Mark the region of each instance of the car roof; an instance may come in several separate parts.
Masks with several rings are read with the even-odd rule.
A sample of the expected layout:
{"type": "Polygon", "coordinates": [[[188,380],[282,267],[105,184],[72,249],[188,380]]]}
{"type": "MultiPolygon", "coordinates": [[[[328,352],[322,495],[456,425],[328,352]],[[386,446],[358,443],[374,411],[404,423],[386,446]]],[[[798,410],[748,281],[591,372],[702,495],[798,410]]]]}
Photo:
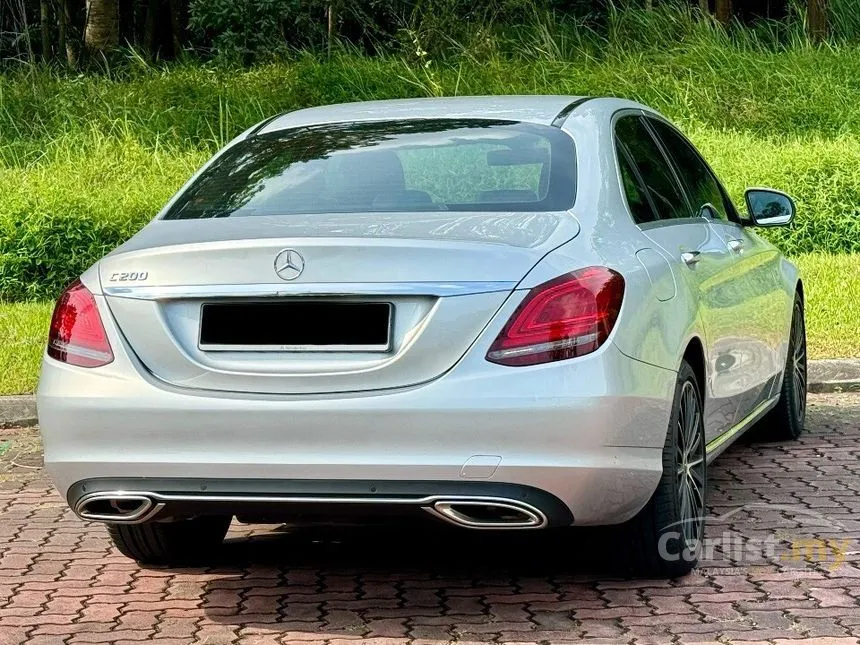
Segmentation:
{"type": "MultiPolygon", "coordinates": [[[[575,107],[589,99],[589,97],[557,95],[528,95],[524,96],[467,96],[385,100],[338,104],[302,109],[277,116],[262,125],[257,132],[264,133],[290,128],[330,123],[383,120],[480,118],[508,120],[549,125],[575,107]]],[[[629,101],[618,99],[600,99],[600,102],[609,101],[619,107],[646,107],[629,101]]]]}

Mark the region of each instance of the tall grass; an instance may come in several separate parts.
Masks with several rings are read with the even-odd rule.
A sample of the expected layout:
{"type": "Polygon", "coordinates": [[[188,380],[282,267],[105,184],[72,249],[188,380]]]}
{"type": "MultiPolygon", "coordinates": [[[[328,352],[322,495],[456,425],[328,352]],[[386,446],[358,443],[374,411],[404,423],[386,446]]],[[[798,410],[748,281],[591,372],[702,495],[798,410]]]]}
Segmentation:
{"type": "Polygon", "coordinates": [[[771,185],[794,194],[801,213],[794,229],[767,233],[785,252],[860,252],[860,47],[847,44],[809,45],[796,27],[768,24],[753,30],[725,29],[689,9],[612,12],[602,32],[543,13],[516,27],[472,25],[460,31],[457,39],[425,24],[404,30],[399,48],[373,58],[343,48],[327,59],[300,52],[288,59],[246,69],[190,61],[155,67],[136,56],[99,74],[71,75],[44,68],[23,68],[0,75],[0,299],[15,300],[50,297],[71,278],[146,222],[204,159],[236,133],[271,114],[312,105],[366,99],[459,94],[557,94],[625,96],[654,106],[680,125],[705,152],[737,201],[749,185],[771,185]]]}
{"type": "Polygon", "coordinates": [[[829,13],[833,35],[837,41],[860,42],[860,7],[858,7],[856,0],[830,0],[829,13]]]}

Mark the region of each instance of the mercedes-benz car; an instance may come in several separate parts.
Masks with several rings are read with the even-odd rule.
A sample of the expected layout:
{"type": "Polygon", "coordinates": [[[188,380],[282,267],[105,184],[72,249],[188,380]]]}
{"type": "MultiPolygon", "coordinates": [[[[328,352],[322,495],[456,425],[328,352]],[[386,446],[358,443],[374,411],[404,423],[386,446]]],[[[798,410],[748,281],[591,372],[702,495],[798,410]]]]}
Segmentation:
{"type": "Polygon", "coordinates": [[[755,231],[757,227],[789,225],[796,211],[791,198],[775,189],[749,188],[741,211],[686,136],[656,111],[629,100],[559,96],[508,96],[379,101],[304,109],[273,117],[247,130],[214,156],[139,233],[91,267],[60,296],[54,313],[37,396],[47,469],[78,517],[105,523],[119,551],[140,561],[176,564],[204,557],[222,542],[230,522],[326,522],[344,518],[360,523],[423,518],[467,528],[532,531],[553,527],[613,525],[635,572],[680,575],[695,565],[703,533],[709,461],[756,423],[776,438],[795,439],[803,428],[806,394],[804,288],[797,269],[755,231]]]}

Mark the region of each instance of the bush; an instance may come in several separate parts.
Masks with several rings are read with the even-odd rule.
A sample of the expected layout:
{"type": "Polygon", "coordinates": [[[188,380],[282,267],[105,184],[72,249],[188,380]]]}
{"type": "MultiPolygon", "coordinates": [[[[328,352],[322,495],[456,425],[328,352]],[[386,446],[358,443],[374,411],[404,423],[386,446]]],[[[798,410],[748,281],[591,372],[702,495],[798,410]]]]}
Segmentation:
{"type": "Polygon", "coordinates": [[[783,138],[760,137],[750,133],[739,133],[692,128],[688,133],[717,171],[738,206],[743,206],[743,190],[751,186],[769,186],[789,192],[797,202],[798,216],[791,228],[762,229],[762,234],[789,255],[813,252],[844,253],[860,253],[860,141],[856,137],[842,136],[831,139],[821,137],[783,138]]]}
{"type": "Polygon", "coordinates": [[[210,42],[213,50],[224,59],[248,63],[258,57],[267,57],[283,51],[287,41],[285,30],[295,28],[293,24],[299,16],[299,0],[191,0],[189,6],[190,26],[204,42],[210,42]]]}
{"type": "Polygon", "coordinates": [[[851,46],[776,48],[761,43],[756,35],[729,38],[718,26],[693,22],[689,14],[656,11],[644,17],[619,14],[607,41],[553,22],[526,24],[507,40],[485,38],[483,44],[462,45],[459,55],[447,61],[436,60],[423,46],[421,30],[412,34],[417,51],[372,57],[336,50],[329,61],[310,54],[246,69],[226,65],[186,63],[154,68],[133,57],[127,65],[102,76],[68,76],[34,67],[0,76],[0,180],[0,301],[50,297],[100,256],[148,221],[203,160],[238,132],[272,114],[311,105],[378,98],[460,94],[545,93],[626,96],[654,106],[681,126],[711,161],[740,205],[745,186],[769,185],[794,195],[801,211],[795,227],[764,232],[786,252],[860,252],[860,110],[860,49],[851,46]],[[632,38],[637,26],[674,34],[658,48],[649,44],[646,32],[632,38]],[[625,38],[636,46],[622,47],[625,38]]]}
{"type": "Polygon", "coordinates": [[[66,137],[49,146],[41,162],[22,168],[0,166],[0,184],[5,188],[0,204],[0,301],[54,298],[64,286],[77,277],[95,261],[141,228],[205,158],[206,154],[166,148],[151,150],[130,139],[66,137]]]}
{"type": "Polygon", "coordinates": [[[12,217],[0,221],[0,293],[6,300],[24,300],[52,298],[76,276],[84,272],[93,262],[132,235],[137,227],[124,226],[118,222],[74,214],[53,213],[12,217]]]}

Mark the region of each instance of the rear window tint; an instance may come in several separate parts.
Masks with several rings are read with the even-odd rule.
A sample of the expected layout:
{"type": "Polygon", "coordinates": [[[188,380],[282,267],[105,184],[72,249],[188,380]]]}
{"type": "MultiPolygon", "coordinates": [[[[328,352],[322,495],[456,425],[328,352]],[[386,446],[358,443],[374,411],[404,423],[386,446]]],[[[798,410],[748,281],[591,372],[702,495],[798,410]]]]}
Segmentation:
{"type": "Polygon", "coordinates": [[[630,160],[629,153],[622,143],[618,142],[616,149],[618,157],[621,178],[623,187],[629,208],[634,220],[637,224],[642,224],[657,220],[658,218],[652,207],[646,194],[646,190],[639,178],[630,160]]]}
{"type": "Polygon", "coordinates": [[[227,149],[175,202],[164,219],[186,219],[214,217],[384,211],[542,211],[565,210],[573,205],[575,190],[575,150],[571,137],[557,128],[506,121],[448,119],[336,124],[309,127],[254,136],[227,149]]]}
{"type": "Polygon", "coordinates": [[[733,208],[721,189],[718,181],[704,160],[695,148],[688,142],[672,127],[657,119],[648,119],[657,133],[666,149],[673,160],[678,173],[685,185],[696,215],[700,214],[702,208],[709,204],[719,219],[728,220],[733,208]]]}
{"type": "Polygon", "coordinates": [[[616,138],[629,153],[644,183],[650,197],[661,219],[683,218],[692,217],[682,190],[667,160],[640,117],[631,115],[620,118],[615,125],[616,138]]]}

